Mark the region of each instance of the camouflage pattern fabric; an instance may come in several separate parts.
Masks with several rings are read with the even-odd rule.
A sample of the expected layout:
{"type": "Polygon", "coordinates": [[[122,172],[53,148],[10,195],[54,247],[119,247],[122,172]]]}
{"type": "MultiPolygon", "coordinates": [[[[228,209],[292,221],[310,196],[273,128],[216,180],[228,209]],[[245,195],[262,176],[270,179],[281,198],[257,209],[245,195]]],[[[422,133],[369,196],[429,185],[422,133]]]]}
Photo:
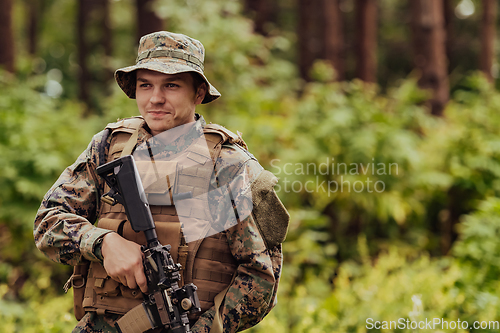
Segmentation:
{"type": "MultiPolygon", "coordinates": [[[[111,138],[105,136],[104,131],[95,135],[88,147],[71,166],[66,169],[45,196],[36,217],[34,225],[34,236],[36,245],[47,257],[56,262],[75,266],[85,260],[102,261],[93,251],[96,240],[111,231],[94,226],[94,222],[98,219],[99,199],[103,192],[104,184],[95,174],[96,165],[102,165],[108,153],[111,138]]],[[[248,328],[259,322],[267,313],[273,296],[275,284],[281,272],[281,264],[273,265],[276,249],[268,250],[251,214],[235,226],[225,231],[232,254],[239,264],[236,276],[227,292],[220,310],[222,315],[225,332],[234,332],[248,328]]],[[[237,145],[225,144],[217,160],[211,182],[214,186],[255,179],[263,169],[251,154],[237,145]]],[[[117,318],[99,316],[94,313],[88,313],[78,324],[74,332],[114,332],[112,325],[117,318]]],[[[192,332],[209,332],[215,311],[213,307],[202,315],[192,328],[192,332]]],[[[143,142],[152,135],[144,128],[139,131],[138,143],[143,142]]],[[[205,122],[201,116],[197,115],[198,122],[204,127],[205,122]]]]}
{"type": "Polygon", "coordinates": [[[95,313],[87,313],[79,322],[73,330],[72,333],[115,333],[118,331],[114,326],[114,324],[119,317],[120,316],[115,315],[105,316],[100,316],[95,313]]]}
{"type": "MultiPolygon", "coordinates": [[[[87,313],[79,322],[73,330],[72,333],[116,333],[119,331],[114,327],[114,323],[121,317],[117,315],[97,315],[97,313],[87,313]]],[[[170,330],[164,329],[158,329],[154,330],[148,330],[147,333],[170,333],[170,330]]]]}
{"type": "Polygon", "coordinates": [[[146,35],[141,38],[139,43],[137,60],[135,65],[130,66],[119,69],[115,72],[115,78],[118,84],[129,98],[135,98],[135,77],[134,72],[138,69],[146,69],[166,74],[175,74],[185,72],[194,72],[200,75],[207,84],[208,88],[207,94],[202,102],[203,104],[208,103],[220,97],[220,93],[217,90],[208,80],[204,74],[204,70],[203,66],[205,54],[204,48],[201,42],[186,35],[173,33],[165,31],[161,31],[146,35]]]}

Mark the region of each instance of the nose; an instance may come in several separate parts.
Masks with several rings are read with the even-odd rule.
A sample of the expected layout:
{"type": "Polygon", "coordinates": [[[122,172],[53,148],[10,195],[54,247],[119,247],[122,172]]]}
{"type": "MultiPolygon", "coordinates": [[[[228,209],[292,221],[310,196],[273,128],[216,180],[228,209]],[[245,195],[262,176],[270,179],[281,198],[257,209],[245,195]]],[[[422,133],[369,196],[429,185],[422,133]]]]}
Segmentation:
{"type": "Polygon", "coordinates": [[[163,95],[160,87],[155,87],[151,96],[150,101],[153,104],[161,104],[165,103],[165,96],[163,95]]]}

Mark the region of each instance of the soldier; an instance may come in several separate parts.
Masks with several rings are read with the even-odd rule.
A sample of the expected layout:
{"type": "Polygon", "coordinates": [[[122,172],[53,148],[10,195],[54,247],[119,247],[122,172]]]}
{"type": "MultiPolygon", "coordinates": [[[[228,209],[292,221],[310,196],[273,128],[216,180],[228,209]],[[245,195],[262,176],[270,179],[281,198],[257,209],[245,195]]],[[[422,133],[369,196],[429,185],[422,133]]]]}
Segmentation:
{"type": "Polygon", "coordinates": [[[62,174],[45,196],[35,219],[34,234],[36,246],[53,261],[75,266],[74,273],[68,282],[73,287],[75,299],[75,315],[79,321],[73,332],[117,332],[114,325],[124,314],[142,302],[142,294],[148,291],[140,245],[144,240],[132,231],[122,205],[111,206],[99,201],[106,189],[103,180],[96,176],[96,168],[100,165],[139,150],[146,144],[150,152],[149,139],[168,133],[164,140],[168,164],[155,163],[156,173],[170,175],[169,182],[163,190],[168,192],[188,188],[194,193],[210,193],[225,188],[233,195],[231,206],[235,213],[237,222],[198,237],[192,237],[191,226],[183,221],[216,220],[224,225],[229,219],[220,215],[221,199],[210,200],[207,206],[210,211],[201,218],[196,216],[200,210],[175,208],[173,203],[161,202],[150,204],[160,243],[172,245],[172,257],[183,266],[182,276],[183,282],[197,285],[203,313],[189,317],[193,332],[234,332],[246,329],[260,322],[276,303],[276,295],[282,264],[281,245],[286,234],[288,214],[272,189],[278,179],[262,168],[247,148],[241,137],[218,125],[206,124],[202,116],[195,112],[196,105],[213,102],[220,94],[205,77],[203,69],[204,49],[200,42],[185,35],[161,31],[141,37],[136,65],[119,69],[114,73],[117,83],[129,98],[136,100],[141,117],[129,118],[107,125],[105,130],[95,135],[86,150],[62,174]]]}

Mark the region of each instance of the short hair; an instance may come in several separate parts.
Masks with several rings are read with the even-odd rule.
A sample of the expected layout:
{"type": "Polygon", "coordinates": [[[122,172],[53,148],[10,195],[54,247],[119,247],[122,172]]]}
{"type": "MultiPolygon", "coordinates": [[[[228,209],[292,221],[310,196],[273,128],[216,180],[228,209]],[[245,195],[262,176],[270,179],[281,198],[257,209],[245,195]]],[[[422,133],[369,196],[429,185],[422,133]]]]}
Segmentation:
{"type": "MultiPolygon", "coordinates": [[[[193,86],[195,93],[197,92],[199,88],[202,84],[206,84],[206,82],[200,74],[195,72],[188,72],[191,76],[193,79],[193,86]]],[[[208,92],[208,84],[207,86],[207,94],[208,92]]]]}

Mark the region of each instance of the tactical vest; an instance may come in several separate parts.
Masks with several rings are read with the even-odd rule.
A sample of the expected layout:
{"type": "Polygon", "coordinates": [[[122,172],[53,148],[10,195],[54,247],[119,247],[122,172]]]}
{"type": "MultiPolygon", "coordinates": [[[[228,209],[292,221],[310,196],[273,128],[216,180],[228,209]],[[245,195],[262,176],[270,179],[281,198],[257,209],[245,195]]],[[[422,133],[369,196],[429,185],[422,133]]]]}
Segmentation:
{"type": "MultiPolygon", "coordinates": [[[[166,179],[165,174],[170,179],[162,186],[153,186],[148,190],[148,184],[144,185],[147,195],[168,200],[169,193],[193,192],[192,198],[185,201],[182,209],[177,205],[150,205],[160,244],[170,244],[172,257],[183,266],[181,285],[193,282],[198,288],[198,294],[203,312],[213,306],[215,297],[231,283],[237,264],[230,251],[225,233],[219,232],[208,237],[186,242],[181,231],[181,222],[191,225],[205,225],[210,218],[210,212],[207,204],[198,199],[207,193],[212,172],[223,143],[228,142],[246,146],[241,137],[218,125],[209,124],[203,129],[204,135],[173,159],[165,162],[160,162],[156,171],[161,170],[159,175],[152,172],[148,176],[166,179]]],[[[142,302],[142,295],[139,289],[132,290],[110,278],[100,262],[91,262],[84,294],[83,307],[85,311],[95,311],[100,314],[108,313],[123,314],[142,302]]],[[[114,207],[104,202],[101,207],[97,227],[115,231],[125,238],[142,245],[146,243],[144,235],[133,231],[125,213],[124,207],[117,203],[114,207]]],[[[144,121],[139,116],[108,125],[112,136],[107,162],[111,161],[119,157],[126,148],[130,149],[132,140],[138,141],[135,134],[144,121]]],[[[208,231],[202,226],[196,232],[201,234],[208,231]]],[[[189,316],[194,321],[200,316],[189,316]]]]}

